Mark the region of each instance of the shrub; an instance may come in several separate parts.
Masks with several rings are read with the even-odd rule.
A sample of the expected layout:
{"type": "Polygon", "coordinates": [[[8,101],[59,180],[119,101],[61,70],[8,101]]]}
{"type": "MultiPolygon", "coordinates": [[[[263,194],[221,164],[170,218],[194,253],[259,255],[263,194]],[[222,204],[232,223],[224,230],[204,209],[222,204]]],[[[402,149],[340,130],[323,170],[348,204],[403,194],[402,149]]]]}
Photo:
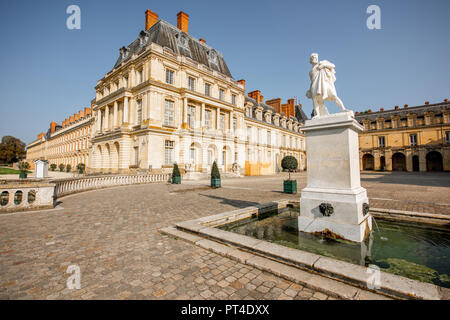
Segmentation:
{"type": "Polygon", "coordinates": [[[172,175],[172,177],[179,177],[181,176],[179,168],[177,164],[178,163],[174,163],[172,175]]]}
{"type": "Polygon", "coordinates": [[[76,168],[78,168],[76,169],[80,172],[78,173],[84,173],[85,169],[85,164],[83,163],[79,163],[76,168]]]}
{"type": "Polygon", "coordinates": [[[66,167],[66,172],[70,172],[71,170],[71,166],[69,163],[66,167]]]}
{"type": "Polygon", "coordinates": [[[53,163],[53,164],[50,165],[51,171],[55,171],[55,170],[57,166],[57,165],[53,163]]]}
{"type": "Polygon", "coordinates": [[[285,156],[282,160],[281,165],[283,169],[289,172],[289,181],[290,179],[290,173],[296,170],[298,166],[298,163],[296,158],[292,156],[285,156]]]}
{"type": "Polygon", "coordinates": [[[220,173],[216,163],[216,161],[214,161],[212,166],[211,175],[211,179],[220,179],[220,173]]]}
{"type": "Polygon", "coordinates": [[[63,172],[65,167],[65,165],[61,163],[59,166],[60,173],[61,172],[63,172]]]}
{"type": "Polygon", "coordinates": [[[19,162],[18,167],[21,172],[27,172],[27,171],[29,168],[29,163],[24,161],[20,161],[22,162],[19,162]]]}

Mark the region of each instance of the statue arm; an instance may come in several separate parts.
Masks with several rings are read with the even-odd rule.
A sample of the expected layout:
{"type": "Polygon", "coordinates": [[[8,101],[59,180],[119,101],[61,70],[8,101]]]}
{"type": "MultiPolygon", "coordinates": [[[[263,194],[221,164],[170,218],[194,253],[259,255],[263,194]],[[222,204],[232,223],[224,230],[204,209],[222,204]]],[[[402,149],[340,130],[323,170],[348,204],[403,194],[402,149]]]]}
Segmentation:
{"type": "Polygon", "coordinates": [[[326,60],[324,60],[319,63],[319,69],[328,68],[326,69],[334,70],[335,66],[334,64],[326,60]]]}

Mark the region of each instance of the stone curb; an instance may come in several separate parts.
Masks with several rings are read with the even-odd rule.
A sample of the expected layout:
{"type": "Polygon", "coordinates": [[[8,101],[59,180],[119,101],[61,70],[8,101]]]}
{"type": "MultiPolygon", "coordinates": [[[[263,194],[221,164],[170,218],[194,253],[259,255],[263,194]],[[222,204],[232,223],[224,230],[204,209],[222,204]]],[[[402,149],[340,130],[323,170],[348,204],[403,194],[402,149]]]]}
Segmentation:
{"type": "MultiPolygon", "coordinates": [[[[373,273],[373,269],[290,248],[215,228],[220,225],[252,217],[256,213],[266,207],[273,208],[274,202],[223,213],[209,217],[182,222],[175,225],[177,229],[195,234],[211,240],[217,241],[243,249],[259,255],[263,255],[281,262],[339,280],[354,286],[357,286],[366,290],[369,279],[373,273]]],[[[381,287],[371,290],[377,293],[403,299],[416,299],[435,300],[448,299],[450,290],[439,286],[380,271],[381,287]]],[[[278,208],[283,208],[290,204],[289,200],[278,201],[278,208]]]]}
{"type": "Polygon", "coordinates": [[[420,212],[406,211],[390,209],[378,208],[370,208],[370,212],[373,213],[379,213],[391,215],[399,215],[415,217],[420,218],[427,218],[445,220],[446,222],[450,222],[450,216],[446,215],[429,213],[420,212]]]}
{"type": "Polygon", "coordinates": [[[341,299],[362,300],[392,300],[389,297],[352,286],[339,281],[306,271],[263,257],[228,246],[187,232],[181,231],[173,227],[158,230],[162,233],[177,239],[181,239],[205,249],[224,256],[242,263],[273,274],[280,277],[311,289],[322,292],[333,297],[341,299]]]}

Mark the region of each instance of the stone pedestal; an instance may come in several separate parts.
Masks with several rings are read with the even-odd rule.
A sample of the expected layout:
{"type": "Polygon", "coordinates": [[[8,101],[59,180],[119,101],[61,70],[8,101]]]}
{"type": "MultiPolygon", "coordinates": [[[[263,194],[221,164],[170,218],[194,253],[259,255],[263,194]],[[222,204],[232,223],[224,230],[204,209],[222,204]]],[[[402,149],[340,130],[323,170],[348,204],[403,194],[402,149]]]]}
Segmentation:
{"type": "Polygon", "coordinates": [[[358,132],[363,131],[363,127],[353,118],[351,112],[344,112],[308,120],[302,128],[306,135],[307,167],[307,186],[301,191],[300,208],[300,215],[298,221],[298,226],[300,231],[312,233],[322,233],[352,241],[362,242],[372,229],[372,222],[368,210],[368,201],[366,190],[360,186],[360,174],[358,132]],[[327,206],[329,210],[324,210],[327,206]]]}

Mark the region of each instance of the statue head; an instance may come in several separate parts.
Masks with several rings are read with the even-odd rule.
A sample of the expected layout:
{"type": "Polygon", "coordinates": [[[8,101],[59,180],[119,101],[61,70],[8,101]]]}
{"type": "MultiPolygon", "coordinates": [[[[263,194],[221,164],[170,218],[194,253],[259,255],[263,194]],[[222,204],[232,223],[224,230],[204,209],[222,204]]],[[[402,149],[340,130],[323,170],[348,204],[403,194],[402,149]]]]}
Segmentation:
{"type": "Polygon", "coordinates": [[[311,64],[315,64],[318,63],[318,54],[316,53],[312,53],[310,56],[310,62],[311,64]]]}

